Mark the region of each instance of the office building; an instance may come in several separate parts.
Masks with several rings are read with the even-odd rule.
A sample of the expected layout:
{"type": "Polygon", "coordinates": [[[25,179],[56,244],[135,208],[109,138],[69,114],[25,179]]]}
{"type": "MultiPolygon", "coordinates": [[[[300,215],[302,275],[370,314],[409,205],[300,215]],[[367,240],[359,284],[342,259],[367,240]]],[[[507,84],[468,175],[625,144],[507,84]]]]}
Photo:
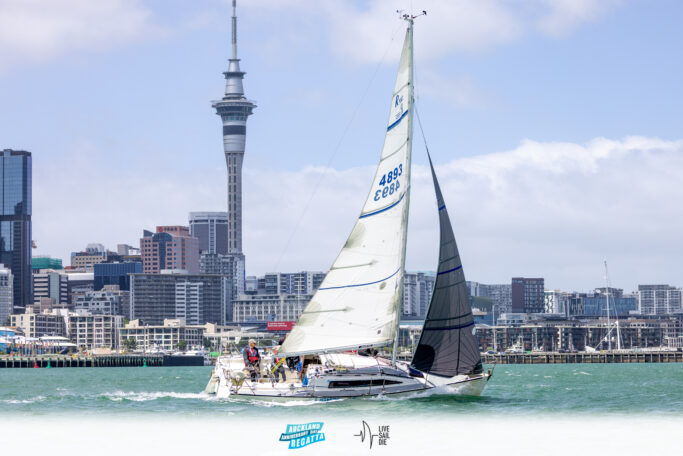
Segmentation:
{"type": "Polygon", "coordinates": [[[68,302],[70,309],[79,296],[84,296],[87,292],[94,291],[94,272],[80,272],[69,269],[65,270],[67,278],[68,302]]]}
{"type": "Polygon", "coordinates": [[[208,322],[222,325],[231,318],[231,310],[229,304],[229,299],[231,295],[230,282],[227,278],[217,275],[188,274],[183,271],[164,270],[159,274],[132,274],[130,299],[131,305],[131,319],[141,319],[146,324],[157,325],[162,324],[164,319],[184,319],[187,324],[203,324],[208,322]]]}
{"type": "Polygon", "coordinates": [[[246,125],[248,116],[252,114],[256,104],[245,97],[243,85],[244,73],[240,68],[240,61],[237,57],[237,23],[235,2],[233,0],[232,35],[232,56],[229,60],[228,70],[224,74],[226,81],[225,92],[222,100],[212,101],[212,106],[221,118],[224,152],[226,160],[227,172],[228,221],[227,232],[227,254],[233,257],[238,280],[244,281],[245,275],[245,259],[242,248],[242,169],[246,140],[246,125]]]}
{"type": "Polygon", "coordinates": [[[682,311],[681,302],[681,297],[682,293],[680,288],[675,287],[664,284],[662,285],[638,285],[638,309],[641,314],[646,315],[661,315],[671,314],[682,311]]]}
{"type": "Polygon", "coordinates": [[[227,246],[228,240],[228,212],[191,212],[189,216],[189,221],[190,235],[198,239],[199,243],[199,249],[201,253],[228,255],[228,250],[227,246]]]}
{"type": "Polygon", "coordinates": [[[544,313],[544,278],[512,278],[511,288],[512,300],[512,313],[544,313]]]}
{"type": "Polygon", "coordinates": [[[34,305],[42,305],[40,301],[46,298],[51,298],[53,306],[65,308],[69,306],[68,280],[68,276],[60,271],[48,270],[41,270],[41,272],[36,272],[32,274],[33,288],[34,305]]]}
{"type": "Polygon", "coordinates": [[[256,322],[279,321],[296,321],[299,317],[310,300],[313,295],[307,294],[251,294],[253,295],[242,294],[232,301],[233,309],[233,322],[256,322]]]}
{"type": "Polygon", "coordinates": [[[199,274],[199,246],[198,239],[190,236],[189,228],[182,226],[158,226],[154,234],[145,230],[143,236],[140,241],[143,273],[158,273],[162,270],[184,270],[191,274],[199,274]]]}
{"type": "Polygon", "coordinates": [[[32,203],[32,158],[30,152],[5,149],[0,154],[0,192],[2,196],[0,200],[0,262],[11,270],[13,277],[13,306],[15,310],[20,311],[33,303],[31,277],[31,263],[32,229],[31,225],[32,203]]]}
{"type": "Polygon", "coordinates": [[[13,312],[13,277],[10,269],[0,266],[0,326],[3,326],[7,324],[10,316],[13,312]]]}
{"type": "Polygon", "coordinates": [[[126,262],[122,263],[102,263],[94,265],[94,291],[102,290],[106,285],[117,285],[120,290],[130,291],[130,274],[139,273],[143,273],[143,266],[141,262],[126,262]]]}

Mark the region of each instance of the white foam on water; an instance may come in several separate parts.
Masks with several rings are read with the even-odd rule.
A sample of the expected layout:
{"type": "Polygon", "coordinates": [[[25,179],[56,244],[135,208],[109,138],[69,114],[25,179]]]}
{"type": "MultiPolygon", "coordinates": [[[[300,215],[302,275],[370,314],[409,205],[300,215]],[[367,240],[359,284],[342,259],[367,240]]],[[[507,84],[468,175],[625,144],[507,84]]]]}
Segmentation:
{"type": "Polygon", "coordinates": [[[19,400],[13,399],[4,400],[0,400],[0,402],[8,404],[29,404],[42,401],[46,399],[46,397],[44,396],[36,396],[36,397],[28,399],[19,400]]]}
{"type": "Polygon", "coordinates": [[[114,391],[116,392],[98,394],[99,396],[103,396],[113,401],[119,402],[125,400],[140,402],[152,401],[164,398],[187,399],[205,400],[207,401],[216,399],[205,393],[189,393],[167,392],[134,392],[114,391]]]}

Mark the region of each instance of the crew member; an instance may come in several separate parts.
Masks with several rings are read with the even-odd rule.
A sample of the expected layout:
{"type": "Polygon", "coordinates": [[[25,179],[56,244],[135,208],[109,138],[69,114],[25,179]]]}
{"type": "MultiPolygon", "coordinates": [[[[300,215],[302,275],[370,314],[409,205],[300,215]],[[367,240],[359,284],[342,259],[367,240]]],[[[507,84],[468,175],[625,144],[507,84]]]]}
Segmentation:
{"type": "MultiPolygon", "coordinates": [[[[273,356],[274,370],[274,374],[275,382],[279,382],[279,378],[281,375],[283,383],[286,380],[284,365],[284,360],[280,358],[273,356]]],[[[280,338],[278,347],[273,350],[275,355],[284,341],[284,338],[280,338]]]]}
{"type": "Polygon", "coordinates": [[[250,339],[248,343],[248,347],[246,347],[243,353],[246,368],[249,372],[251,377],[251,382],[255,381],[257,377],[260,372],[260,360],[261,360],[259,352],[256,346],[256,342],[254,339],[250,339]]]}

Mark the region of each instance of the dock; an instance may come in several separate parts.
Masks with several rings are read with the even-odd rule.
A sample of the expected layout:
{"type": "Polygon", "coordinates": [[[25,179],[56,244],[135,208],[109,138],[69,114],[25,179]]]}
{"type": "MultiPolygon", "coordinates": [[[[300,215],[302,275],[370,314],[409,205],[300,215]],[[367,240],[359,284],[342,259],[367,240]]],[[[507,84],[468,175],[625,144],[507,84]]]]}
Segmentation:
{"type": "Polygon", "coordinates": [[[55,355],[42,355],[34,356],[0,356],[0,368],[47,368],[68,368],[113,367],[145,367],[180,366],[203,366],[204,359],[200,356],[141,355],[85,355],[81,356],[55,355]]]}
{"type": "Polygon", "coordinates": [[[674,363],[683,362],[683,352],[677,351],[646,351],[641,352],[580,352],[574,353],[540,352],[514,353],[482,354],[482,362],[486,364],[561,364],[584,363],[598,364],[619,363],[674,363]]]}

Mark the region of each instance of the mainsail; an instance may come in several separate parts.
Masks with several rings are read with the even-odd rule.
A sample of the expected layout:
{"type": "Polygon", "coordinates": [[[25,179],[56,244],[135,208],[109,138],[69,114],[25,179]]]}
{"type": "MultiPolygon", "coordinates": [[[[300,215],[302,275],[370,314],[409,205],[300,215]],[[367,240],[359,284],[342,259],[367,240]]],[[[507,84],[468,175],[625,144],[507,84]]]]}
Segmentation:
{"type": "Polygon", "coordinates": [[[406,34],[391,102],[390,114],[382,153],[369,194],[358,219],[345,244],[322,283],[280,349],[279,354],[290,355],[327,352],[386,345],[394,341],[397,329],[399,314],[403,299],[403,283],[409,202],[413,101],[412,66],[412,20],[406,34]]]}
{"type": "Polygon", "coordinates": [[[430,157],[430,166],[436,195],[440,226],[440,241],[439,262],[434,289],[420,339],[411,364],[415,368],[423,372],[448,377],[464,374],[481,372],[482,368],[478,342],[473,335],[474,324],[469,295],[461,262],[451,224],[440,188],[430,157]]]}

